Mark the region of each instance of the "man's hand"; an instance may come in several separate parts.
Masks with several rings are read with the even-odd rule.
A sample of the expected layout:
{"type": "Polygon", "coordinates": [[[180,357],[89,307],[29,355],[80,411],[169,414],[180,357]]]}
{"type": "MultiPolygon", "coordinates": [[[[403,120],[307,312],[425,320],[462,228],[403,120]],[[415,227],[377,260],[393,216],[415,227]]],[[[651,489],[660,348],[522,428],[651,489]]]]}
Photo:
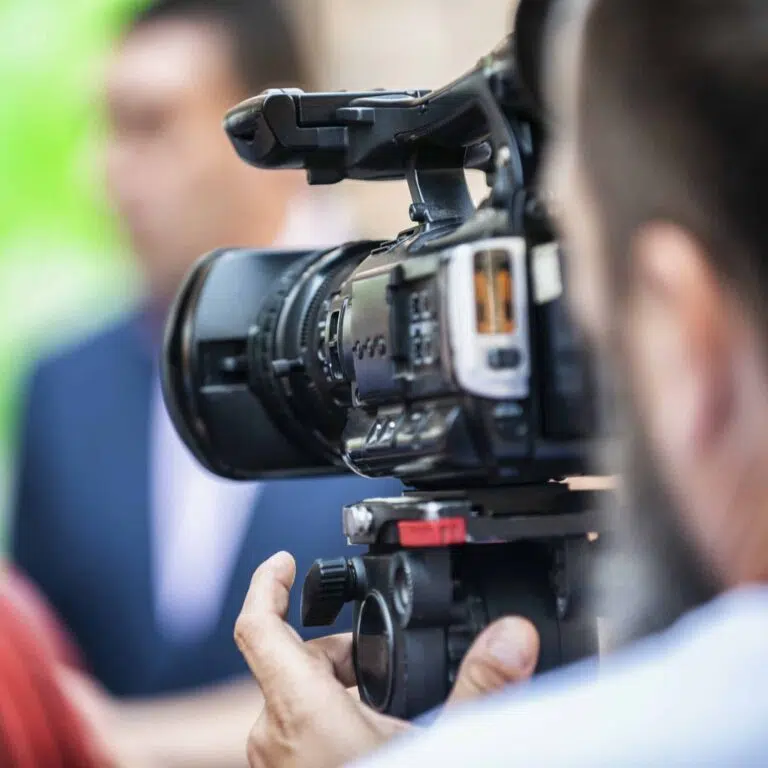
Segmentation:
{"type": "MultiPolygon", "coordinates": [[[[303,643],[298,635],[285,621],[291,588],[295,578],[295,563],[290,555],[279,553],[263,564],[256,572],[235,629],[235,638],[261,688],[265,703],[248,740],[248,757],[252,767],[338,766],[366,754],[409,727],[408,723],[373,711],[348,692],[347,688],[355,686],[351,635],[338,635],[303,643]]],[[[448,705],[493,691],[507,684],[528,679],[535,668],[539,649],[538,636],[529,621],[506,617],[488,627],[477,639],[462,664],[448,705]]]]}

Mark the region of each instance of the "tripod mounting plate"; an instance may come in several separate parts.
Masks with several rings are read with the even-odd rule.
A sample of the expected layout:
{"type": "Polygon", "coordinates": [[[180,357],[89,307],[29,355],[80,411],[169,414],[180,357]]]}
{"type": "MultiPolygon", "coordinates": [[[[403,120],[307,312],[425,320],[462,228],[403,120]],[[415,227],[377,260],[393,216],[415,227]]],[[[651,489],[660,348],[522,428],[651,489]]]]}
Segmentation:
{"type": "Polygon", "coordinates": [[[495,543],[578,536],[601,532],[604,528],[599,497],[608,491],[590,491],[570,490],[565,486],[553,483],[539,486],[511,487],[432,493],[419,492],[407,493],[400,497],[368,499],[345,507],[343,511],[344,532],[351,544],[361,545],[440,546],[481,543],[495,543]]]}

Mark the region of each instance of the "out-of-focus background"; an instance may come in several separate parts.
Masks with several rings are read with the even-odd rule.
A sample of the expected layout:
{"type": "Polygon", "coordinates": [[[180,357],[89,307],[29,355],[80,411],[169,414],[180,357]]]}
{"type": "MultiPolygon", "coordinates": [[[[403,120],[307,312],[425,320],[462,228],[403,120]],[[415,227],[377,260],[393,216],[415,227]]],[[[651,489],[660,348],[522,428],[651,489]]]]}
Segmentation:
{"type": "MultiPolygon", "coordinates": [[[[0,549],[4,542],[22,383],[31,363],[41,354],[79,335],[127,307],[140,289],[127,248],[106,204],[100,170],[99,143],[104,124],[98,92],[105,61],[125,14],[143,4],[138,0],[4,0],[0,5],[0,94],[0,364],[0,549]]],[[[435,87],[469,67],[508,31],[512,11],[510,0],[484,0],[481,15],[476,4],[456,0],[287,0],[304,44],[312,56],[314,85],[322,89],[385,87],[435,87]]],[[[388,236],[407,224],[408,193],[403,184],[367,184],[349,182],[316,191],[350,210],[357,235],[388,236]]]]}

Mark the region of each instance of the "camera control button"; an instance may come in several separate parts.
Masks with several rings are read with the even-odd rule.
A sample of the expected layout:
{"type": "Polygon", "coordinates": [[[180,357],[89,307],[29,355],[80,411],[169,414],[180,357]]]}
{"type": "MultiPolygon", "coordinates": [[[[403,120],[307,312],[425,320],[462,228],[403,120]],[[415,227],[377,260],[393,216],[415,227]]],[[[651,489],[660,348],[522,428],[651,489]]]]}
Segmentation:
{"type": "Polygon", "coordinates": [[[391,447],[395,437],[399,423],[399,420],[394,418],[390,418],[385,421],[382,433],[377,444],[382,447],[391,447]]]}
{"type": "Polygon", "coordinates": [[[433,448],[444,440],[452,421],[451,416],[454,409],[448,409],[442,408],[430,411],[421,426],[418,433],[418,439],[423,446],[433,448]]]}
{"type": "Polygon", "coordinates": [[[510,402],[497,405],[494,409],[493,416],[497,434],[502,439],[509,442],[513,442],[527,439],[529,435],[529,430],[528,415],[526,409],[519,403],[510,402]]]}
{"type": "Polygon", "coordinates": [[[357,585],[356,575],[351,566],[351,562],[344,557],[333,559],[320,559],[315,561],[304,582],[301,598],[301,606],[302,624],[307,627],[329,626],[335,621],[344,604],[354,599],[357,585]]]}
{"type": "Polygon", "coordinates": [[[402,421],[401,426],[396,431],[395,443],[398,448],[412,448],[417,441],[417,434],[425,418],[423,411],[414,411],[406,416],[402,421]]]}
{"type": "Polygon", "coordinates": [[[366,445],[370,447],[379,444],[387,422],[387,420],[378,419],[373,425],[366,439],[366,445]]]}
{"type": "Polygon", "coordinates": [[[489,351],[487,359],[489,367],[496,370],[512,369],[518,367],[521,361],[522,357],[520,350],[516,348],[497,348],[489,351]]]}

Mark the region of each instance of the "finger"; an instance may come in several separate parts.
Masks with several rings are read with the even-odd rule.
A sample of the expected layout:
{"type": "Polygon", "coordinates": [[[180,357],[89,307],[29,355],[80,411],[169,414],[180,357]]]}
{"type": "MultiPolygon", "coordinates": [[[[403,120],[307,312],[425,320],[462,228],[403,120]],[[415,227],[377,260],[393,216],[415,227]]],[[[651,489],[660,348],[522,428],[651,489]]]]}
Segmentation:
{"type": "Polygon", "coordinates": [[[247,742],[246,753],[249,768],[266,768],[270,765],[269,730],[269,724],[262,713],[254,725],[249,733],[247,742]]]}
{"type": "Polygon", "coordinates": [[[295,561],[286,553],[278,553],[260,566],[255,573],[241,613],[235,625],[235,640],[260,686],[268,704],[286,716],[291,712],[303,711],[320,698],[329,696],[334,684],[345,701],[344,687],[333,679],[335,662],[320,650],[327,648],[344,672],[341,658],[344,654],[342,643],[331,641],[321,645],[315,644],[310,651],[284,619],[288,608],[290,590],[295,577],[295,561]]]}
{"type": "Polygon", "coordinates": [[[385,714],[378,712],[363,704],[360,704],[359,708],[364,720],[368,725],[372,733],[376,733],[380,741],[385,741],[414,727],[410,722],[385,714]]]}
{"type": "Polygon", "coordinates": [[[353,659],[353,641],[351,633],[347,633],[328,636],[308,641],[304,645],[305,649],[310,653],[322,664],[329,665],[336,679],[347,688],[356,687],[357,683],[353,659]]]}
{"type": "Polygon", "coordinates": [[[539,639],[537,631],[529,621],[516,617],[505,617],[488,626],[476,639],[461,664],[456,683],[447,702],[453,704],[495,691],[507,685],[526,680],[533,674],[539,655],[539,639]]]}
{"type": "Polygon", "coordinates": [[[350,686],[346,688],[347,694],[351,697],[356,701],[361,701],[360,694],[359,690],[357,686],[350,686]]]}

